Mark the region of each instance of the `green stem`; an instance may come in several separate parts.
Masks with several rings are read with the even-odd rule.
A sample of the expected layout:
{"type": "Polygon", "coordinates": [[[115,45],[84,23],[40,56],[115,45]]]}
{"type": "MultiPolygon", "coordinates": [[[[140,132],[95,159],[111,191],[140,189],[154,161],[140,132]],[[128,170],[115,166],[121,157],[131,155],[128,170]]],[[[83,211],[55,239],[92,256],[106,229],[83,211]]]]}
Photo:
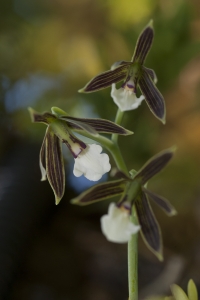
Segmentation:
{"type": "MultiPolygon", "coordinates": [[[[124,112],[122,111],[118,108],[117,115],[116,113],[115,123],[119,125],[121,124],[123,118],[124,112]]],[[[120,135],[116,134],[113,134],[111,140],[112,138],[112,140],[116,145],[118,141],[118,136],[120,135]]]]}
{"type": "MultiPolygon", "coordinates": [[[[138,234],[133,234],[129,242],[128,243],[128,274],[129,294],[129,300],[138,300],[138,244],[138,234]]],[[[118,145],[118,134],[113,134],[111,140],[103,136],[93,136],[85,132],[83,133],[81,133],[81,134],[94,140],[98,142],[103,146],[110,152],[113,157],[118,168],[120,170],[125,173],[128,177],[130,176],[127,168],[118,145]]],[[[118,110],[115,121],[116,124],[120,125],[121,122],[123,117],[124,112],[121,112],[118,108],[118,110]]],[[[137,224],[137,220],[136,213],[134,205],[132,208],[132,213],[131,220],[133,224],[137,224]]]]}
{"type": "MultiPolygon", "coordinates": [[[[133,234],[129,242],[128,243],[128,272],[129,290],[129,300],[138,300],[138,234],[133,234]]],[[[136,215],[135,208],[133,205],[132,210],[132,214],[131,219],[134,224],[137,224],[137,220],[136,215]]]]}

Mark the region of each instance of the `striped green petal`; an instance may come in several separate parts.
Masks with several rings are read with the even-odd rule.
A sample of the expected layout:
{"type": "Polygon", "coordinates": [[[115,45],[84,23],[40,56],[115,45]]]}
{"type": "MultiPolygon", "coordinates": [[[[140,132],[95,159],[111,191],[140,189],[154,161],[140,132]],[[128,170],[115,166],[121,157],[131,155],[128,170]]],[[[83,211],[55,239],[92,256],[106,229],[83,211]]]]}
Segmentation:
{"type": "Polygon", "coordinates": [[[144,241],[148,248],[157,256],[159,260],[163,260],[162,251],[162,239],[160,227],[155,217],[151,207],[148,199],[143,191],[141,191],[141,192],[137,198],[136,197],[135,204],[139,223],[141,227],[141,231],[140,231],[144,241]]]}
{"type": "Polygon", "coordinates": [[[134,180],[136,179],[140,180],[141,184],[143,185],[150,179],[158,173],[166,166],[173,156],[174,152],[176,148],[174,147],[171,148],[166,150],[165,150],[154,156],[149,160],[145,163],[145,164],[138,172],[134,178],[134,180]]]}
{"type": "Polygon", "coordinates": [[[55,204],[59,204],[60,201],[64,194],[65,186],[65,174],[64,163],[62,153],[62,147],[61,142],[57,136],[55,135],[53,131],[49,129],[46,135],[45,144],[46,169],[46,172],[48,180],[54,192],[55,196],[55,204]]]}
{"type": "Polygon", "coordinates": [[[100,74],[95,77],[88,83],[87,83],[85,87],[79,90],[79,92],[88,93],[100,90],[108,87],[115,83],[119,82],[125,79],[128,73],[129,66],[133,64],[132,62],[127,62],[112,70],[107,71],[100,74]]]}
{"type": "Polygon", "coordinates": [[[126,185],[126,181],[124,180],[115,180],[117,181],[112,181],[96,185],[92,187],[75,198],[71,200],[71,203],[74,204],[82,206],[94,203],[100,201],[119,195],[123,193],[126,185]]]}
{"type": "Polygon", "coordinates": [[[150,21],[150,22],[143,31],[140,35],[137,41],[135,49],[132,60],[134,62],[136,62],[142,65],[143,65],[144,62],[151,47],[153,40],[154,34],[153,25],[153,21],[150,21]]]}

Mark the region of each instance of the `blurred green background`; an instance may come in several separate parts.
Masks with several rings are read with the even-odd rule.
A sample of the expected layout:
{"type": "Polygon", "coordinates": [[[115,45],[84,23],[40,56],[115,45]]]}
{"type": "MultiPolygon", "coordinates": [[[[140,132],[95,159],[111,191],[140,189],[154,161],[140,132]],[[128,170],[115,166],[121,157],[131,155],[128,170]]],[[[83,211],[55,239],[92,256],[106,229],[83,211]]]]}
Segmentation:
{"type": "Polygon", "coordinates": [[[76,180],[72,174],[73,160],[66,151],[66,193],[59,206],[55,206],[53,193],[47,182],[40,182],[39,161],[39,152],[45,131],[45,125],[31,123],[27,109],[28,105],[41,112],[50,110],[51,106],[58,106],[74,116],[81,117],[98,117],[114,120],[117,109],[110,96],[110,89],[86,95],[77,93],[93,76],[109,68],[115,61],[124,60],[128,61],[132,56],[137,36],[150,19],[154,19],[155,37],[153,46],[146,61],[146,66],[154,69],[158,77],[158,87],[165,97],[167,110],[167,122],[164,127],[151,113],[144,102],[136,111],[127,112],[122,123],[128,129],[134,131],[134,136],[120,137],[119,142],[128,167],[138,169],[148,159],[161,150],[176,145],[178,149],[173,160],[159,176],[152,180],[149,186],[153,191],[168,198],[180,214],[172,218],[166,217],[157,207],[153,206],[163,232],[165,262],[158,262],[140,240],[139,245],[139,286],[140,300],[150,295],[169,294],[169,285],[174,282],[184,287],[191,276],[200,288],[200,98],[200,2],[196,0],[189,1],[181,0],[106,0],[48,0],[9,0],[0,2],[0,71],[1,81],[0,90],[0,272],[0,299],[23,300],[64,300],[69,299],[96,300],[127,299],[127,276],[126,245],[118,245],[107,242],[100,230],[99,217],[107,212],[108,201],[83,208],[70,206],[69,200],[91,184],[81,178],[76,180]]]}

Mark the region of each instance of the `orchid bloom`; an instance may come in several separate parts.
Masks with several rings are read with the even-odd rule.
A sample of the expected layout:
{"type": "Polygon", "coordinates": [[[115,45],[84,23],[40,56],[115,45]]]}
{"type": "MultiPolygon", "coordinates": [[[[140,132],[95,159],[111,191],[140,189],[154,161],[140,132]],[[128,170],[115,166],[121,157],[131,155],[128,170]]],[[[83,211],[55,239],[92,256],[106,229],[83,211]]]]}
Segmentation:
{"type": "Polygon", "coordinates": [[[138,108],[138,107],[145,98],[142,94],[138,99],[134,91],[134,85],[133,81],[128,81],[124,88],[116,89],[116,84],[114,83],[112,84],[111,91],[111,96],[116,105],[118,106],[121,111],[125,111],[132,110],[138,108]]]}
{"type": "Polygon", "coordinates": [[[102,217],[101,222],[102,231],[108,240],[116,242],[126,242],[130,239],[131,235],[139,229],[136,224],[130,224],[130,216],[133,214],[132,209],[134,205],[138,221],[141,228],[140,232],[144,241],[149,249],[162,261],[162,240],[160,228],[153,212],[148,197],[152,200],[170,216],[176,215],[176,212],[172,205],[164,198],[147,189],[146,185],[149,180],[150,179],[164,168],[172,157],[174,153],[174,149],[168,149],[154,156],[137,172],[133,170],[130,171],[130,178],[121,172],[117,172],[121,179],[116,180],[105,183],[102,183],[92,187],[75,198],[70,201],[73,203],[81,206],[90,204],[116,196],[121,195],[120,199],[116,206],[112,204],[109,208],[108,215],[102,217]]]}
{"type": "Polygon", "coordinates": [[[109,162],[109,158],[107,154],[101,154],[103,148],[99,145],[93,144],[89,145],[88,143],[86,150],[85,148],[75,160],[74,168],[73,172],[76,177],[81,177],[79,176],[83,175],[88,179],[92,181],[97,181],[101,179],[102,175],[110,171],[111,167],[110,163],[109,162]]]}
{"type": "Polygon", "coordinates": [[[101,228],[103,233],[106,237],[108,241],[119,243],[126,243],[130,240],[131,236],[139,231],[140,227],[140,226],[133,224],[130,219],[130,209],[125,206],[117,207],[115,203],[111,203],[109,206],[108,210],[108,214],[105,215],[101,217],[101,228]]]}
{"type": "Polygon", "coordinates": [[[156,118],[165,123],[165,114],[166,114],[164,98],[159,91],[156,86],[157,79],[154,71],[144,66],[144,62],[151,47],[154,37],[153,22],[151,21],[144,29],[137,40],[133,56],[130,62],[124,61],[115,62],[111,68],[111,69],[96,76],[83,88],[79,90],[79,92],[90,93],[112,86],[112,90],[111,94],[115,102],[122,111],[134,109],[138,107],[144,98],[149,108],[156,118]],[[116,91],[115,83],[122,81],[124,81],[120,89],[116,91]],[[137,98],[136,94],[138,90],[138,86],[143,96],[137,98]]]}
{"type": "Polygon", "coordinates": [[[102,148],[100,145],[92,144],[86,144],[74,135],[72,131],[78,132],[84,136],[84,133],[90,136],[90,138],[96,140],[100,132],[101,133],[127,135],[132,134],[132,132],[110,121],[102,119],[92,119],[76,118],[69,116],[66,112],[56,107],[52,107],[52,113],[48,113],[48,112],[41,114],[35,111],[31,108],[28,108],[33,122],[38,123],[43,123],[48,126],[46,132],[40,152],[40,161],[39,163],[42,176],[41,181],[48,179],[48,180],[54,192],[56,205],[59,203],[64,194],[65,186],[65,174],[64,163],[62,153],[62,142],[67,146],[74,158],[74,175],[78,177],[83,175],[88,179],[92,181],[98,181],[106,173],[110,171],[111,167],[108,154],[102,153],[102,148]]]}

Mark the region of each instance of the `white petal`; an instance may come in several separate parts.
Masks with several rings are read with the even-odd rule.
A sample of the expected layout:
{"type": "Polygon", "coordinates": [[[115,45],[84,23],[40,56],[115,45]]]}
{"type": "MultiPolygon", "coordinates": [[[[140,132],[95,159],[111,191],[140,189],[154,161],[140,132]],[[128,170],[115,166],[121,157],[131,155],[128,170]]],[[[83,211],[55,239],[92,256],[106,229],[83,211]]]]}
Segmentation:
{"type": "Polygon", "coordinates": [[[136,109],[141,103],[143,99],[144,101],[144,97],[142,94],[138,99],[137,96],[130,90],[129,90],[122,88],[116,89],[116,85],[114,84],[112,84],[111,92],[111,96],[113,99],[115,103],[119,108],[122,111],[126,111],[136,109]]]}
{"type": "Polygon", "coordinates": [[[74,168],[73,172],[76,177],[81,177],[79,176],[83,175],[88,179],[92,181],[98,181],[103,175],[104,174],[110,171],[111,167],[110,163],[109,162],[109,157],[106,153],[101,154],[103,148],[99,145],[93,144],[90,145],[88,144],[86,149],[83,150],[75,160],[74,168]]]}
{"type": "Polygon", "coordinates": [[[116,203],[111,203],[108,210],[108,214],[101,217],[101,228],[103,233],[109,241],[119,243],[126,243],[130,240],[131,236],[137,232],[140,228],[141,227],[135,225],[130,221],[130,217],[129,212],[124,209],[119,208],[114,204],[116,203]]]}

